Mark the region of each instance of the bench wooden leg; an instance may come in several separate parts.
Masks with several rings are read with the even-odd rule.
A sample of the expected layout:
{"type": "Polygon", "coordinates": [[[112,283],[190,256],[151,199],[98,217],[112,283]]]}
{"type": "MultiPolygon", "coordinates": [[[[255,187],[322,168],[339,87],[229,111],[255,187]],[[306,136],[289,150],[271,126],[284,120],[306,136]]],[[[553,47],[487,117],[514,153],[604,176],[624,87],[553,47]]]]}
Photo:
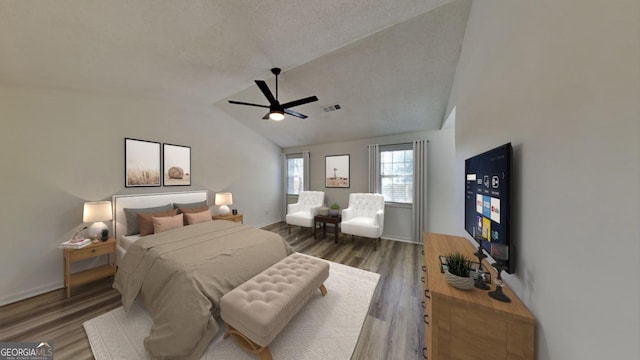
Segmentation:
{"type": "Polygon", "coordinates": [[[231,336],[238,346],[244,349],[257,355],[260,360],[272,360],[272,356],[268,346],[262,346],[257,344],[240,332],[238,331],[228,324],[226,324],[227,329],[223,337],[224,338],[231,336]]]}
{"type": "Polygon", "coordinates": [[[323,285],[325,284],[321,284],[320,288],[319,286],[320,293],[321,291],[322,296],[326,296],[327,292],[327,290],[325,286],[323,285]]]}

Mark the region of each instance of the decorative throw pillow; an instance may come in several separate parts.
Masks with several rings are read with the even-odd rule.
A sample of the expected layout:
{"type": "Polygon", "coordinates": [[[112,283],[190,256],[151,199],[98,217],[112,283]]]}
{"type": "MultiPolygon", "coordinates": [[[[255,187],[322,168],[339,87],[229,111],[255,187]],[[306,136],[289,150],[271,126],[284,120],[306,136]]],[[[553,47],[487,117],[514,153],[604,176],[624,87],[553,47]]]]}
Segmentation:
{"type": "Polygon", "coordinates": [[[163,206],[146,208],[124,208],[123,210],[125,214],[127,225],[126,235],[135,235],[140,233],[139,228],[137,216],[138,213],[155,213],[167,211],[172,210],[172,204],[168,204],[163,206]]]}
{"type": "MultiPolygon", "coordinates": [[[[209,207],[207,205],[203,206],[191,208],[187,207],[186,208],[182,207],[177,208],[179,213],[189,214],[190,213],[197,213],[205,211],[209,211],[209,207]]],[[[185,215],[184,222],[184,226],[188,225],[186,216],[185,215]]]]}
{"type": "Polygon", "coordinates": [[[207,200],[205,200],[203,201],[191,203],[174,203],[173,206],[175,209],[182,208],[196,208],[204,206],[207,206],[207,200]]]}
{"type": "Polygon", "coordinates": [[[153,217],[153,221],[154,233],[160,233],[172,229],[176,228],[183,227],[183,214],[179,214],[174,216],[160,217],[153,217]]]}
{"type": "Polygon", "coordinates": [[[138,224],[140,233],[140,236],[144,236],[149,235],[154,233],[153,217],[161,217],[174,216],[178,214],[178,210],[172,208],[172,210],[155,213],[151,214],[147,213],[137,213],[138,224]]]}
{"type": "Polygon", "coordinates": [[[212,217],[210,212],[207,208],[207,210],[201,212],[189,213],[184,214],[187,225],[190,225],[198,223],[212,221],[212,217]]]}
{"type": "Polygon", "coordinates": [[[196,213],[204,211],[209,211],[209,207],[207,205],[203,206],[190,208],[189,207],[183,208],[185,207],[177,207],[178,213],[186,213],[184,214],[191,213],[196,213]]]}

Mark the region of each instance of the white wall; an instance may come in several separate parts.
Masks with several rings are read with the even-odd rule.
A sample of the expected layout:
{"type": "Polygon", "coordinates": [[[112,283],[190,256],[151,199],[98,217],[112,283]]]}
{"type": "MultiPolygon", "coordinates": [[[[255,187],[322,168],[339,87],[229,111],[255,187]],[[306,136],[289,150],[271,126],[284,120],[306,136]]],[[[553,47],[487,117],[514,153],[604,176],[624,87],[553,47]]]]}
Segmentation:
{"type": "MultiPolygon", "coordinates": [[[[429,231],[444,233],[451,233],[455,231],[455,207],[453,202],[455,181],[454,129],[448,129],[440,131],[418,132],[341,142],[312,145],[284,149],[284,153],[294,153],[304,151],[310,151],[310,190],[324,191],[327,205],[337,201],[343,209],[347,207],[349,194],[353,192],[368,192],[368,154],[367,145],[376,143],[381,145],[411,142],[416,139],[425,139],[429,141],[428,148],[428,195],[427,226],[429,231]],[[351,187],[347,189],[325,188],[325,155],[350,154],[350,167],[351,187]]],[[[398,240],[411,241],[411,209],[406,207],[387,206],[385,210],[385,227],[383,237],[398,240]]]]}
{"type": "Polygon", "coordinates": [[[260,225],[279,221],[280,196],[274,189],[280,189],[279,148],[208,104],[187,104],[164,100],[149,100],[36,88],[0,86],[0,163],[3,169],[0,184],[4,205],[0,211],[1,246],[0,257],[0,305],[62,286],[62,252],[56,246],[70,237],[81,226],[83,202],[87,200],[110,200],[113,194],[208,189],[211,201],[216,190],[233,192],[234,205],[244,214],[245,224],[260,225]],[[124,137],[191,146],[192,160],[192,187],[124,188],[124,137]]]}
{"type": "Polygon", "coordinates": [[[456,176],[457,231],[463,232],[463,175],[465,158],[506,142],[514,144],[515,231],[518,259],[517,273],[506,279],[537,319],[537,359],[640,359],[640,317],[640,246],[638,222],[640,216],[640,1],[494,1],[474,1],[448,108],[456,107],[456,176]]]}

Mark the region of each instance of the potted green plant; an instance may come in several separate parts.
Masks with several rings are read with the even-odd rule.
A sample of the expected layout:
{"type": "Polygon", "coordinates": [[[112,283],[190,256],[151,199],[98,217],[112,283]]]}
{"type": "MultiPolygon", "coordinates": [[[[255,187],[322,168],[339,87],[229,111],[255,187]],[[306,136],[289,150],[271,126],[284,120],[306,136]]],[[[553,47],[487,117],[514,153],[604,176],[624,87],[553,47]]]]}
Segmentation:
{"type": "Polygon", "coordinates": [[[446,256],[447,262],[447,270],[444,274],[445,278],[450,285],[461,290],[468,290],[474,287],[474,280],[470,275],[472,268],[472,261],[461,253],[455,252],[446,256]]]}
{"type": "Polygon", "coordinates": [[[332,216],[338,216],[340,213],[340,207],[338,203],[336,202],[334,202],[334,203],[330,205],[329,214],[332,216]]]}

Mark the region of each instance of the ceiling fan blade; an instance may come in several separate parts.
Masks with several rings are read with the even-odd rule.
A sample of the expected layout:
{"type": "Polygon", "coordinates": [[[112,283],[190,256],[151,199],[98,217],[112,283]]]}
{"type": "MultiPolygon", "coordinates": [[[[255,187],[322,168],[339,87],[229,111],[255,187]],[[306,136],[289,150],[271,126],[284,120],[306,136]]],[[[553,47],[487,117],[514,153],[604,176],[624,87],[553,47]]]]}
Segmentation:
{"type": "Polygon", "coordinates": [[[265,81],[259,80],[255,80],[255,82],[258,86],[271,105],[275,105],[279,103],[278,102],[275,98],[267,85],[265,81]]]}
{"type": "Polygon", "coordinates": [[[318,98],[315,96],[312,96],[308,97],[293,101],[283,104],[282,105],[283,108],[289,108],[301,105],[312,102],[318,101],[318,98]]]}
{"type": "Polygon", "coordinates": [[[270,108],[269,106],[265,105],[256,104],[244,102],[235,101],[231,100],[229,100],[229,103],[234,104],[245,105],[259,107],[266,108],[270,108]]]}
{"type": "Polygon", "coordinates": [[[307,117],[306,115],[299,113],[289,109],[285,109],[284,111],[286,114],[294,116],[302,119],[306,119],[307,117]]]}
{"type": "Polygon", "coordinates": [[[263,117],[261,118],[264,120],[269,120],[270,118],[269,119],[270,112],[269,112],[263,117]]]}

